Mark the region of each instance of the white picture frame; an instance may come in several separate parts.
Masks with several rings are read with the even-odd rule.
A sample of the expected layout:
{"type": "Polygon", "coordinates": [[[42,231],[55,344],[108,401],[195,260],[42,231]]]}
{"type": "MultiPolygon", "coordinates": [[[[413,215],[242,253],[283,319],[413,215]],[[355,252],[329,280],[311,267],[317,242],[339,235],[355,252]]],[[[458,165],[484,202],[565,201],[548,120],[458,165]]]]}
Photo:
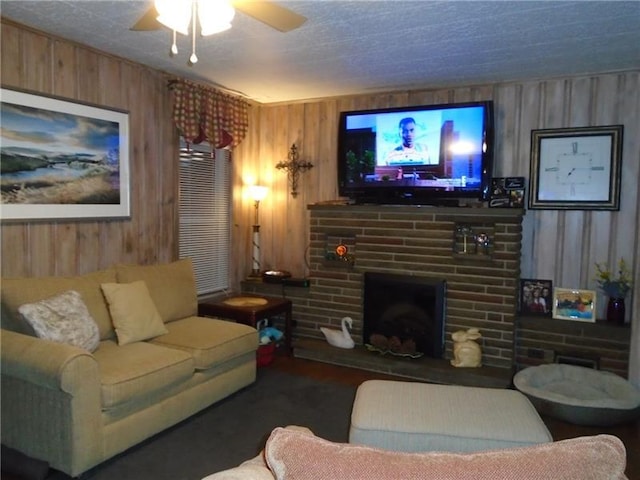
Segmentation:
{"type": "Polygon", "coordinates": [[[596,292],[591,290],[559,288],[554,288],[553,293],[553,306],[552,317],[556,319],[589,322],[596,322],[596,292]]]}
{"type": "Polygon", "coordinates": [[[0,119],[2,126],[0,149],[2,156],[0,217],[3,222],[22,221],[130,218],[129,139],[129,113],[27,92],[2,88],[0,92],[0,119]]]}

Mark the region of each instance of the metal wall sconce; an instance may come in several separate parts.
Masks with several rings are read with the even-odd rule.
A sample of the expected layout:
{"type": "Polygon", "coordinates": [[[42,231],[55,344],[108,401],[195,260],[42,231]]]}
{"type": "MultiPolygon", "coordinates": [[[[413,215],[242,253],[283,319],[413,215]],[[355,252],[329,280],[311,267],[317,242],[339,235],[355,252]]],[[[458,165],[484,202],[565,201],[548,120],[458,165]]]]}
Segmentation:
{"type": "Polygon", "coordinates": [[[281,161],[276,164],[276,169],[284,169],[287,171],[288,179],[291,183],[291,193],[292,197],[297,198],[298,190],[297,192],[299,174],[313,167],[313,164],[309,162],[300,162],[298,150],[295,144],[292,145],[288,155],[288,161],[286,162],[281,161]]]}

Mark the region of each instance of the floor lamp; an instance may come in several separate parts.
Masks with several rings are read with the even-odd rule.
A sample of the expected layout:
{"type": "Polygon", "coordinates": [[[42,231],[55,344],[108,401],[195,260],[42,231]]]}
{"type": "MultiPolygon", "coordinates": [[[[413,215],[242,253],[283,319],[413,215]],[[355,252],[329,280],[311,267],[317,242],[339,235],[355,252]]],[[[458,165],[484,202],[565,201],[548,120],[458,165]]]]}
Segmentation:
{"type": "Polygon", "coordinates": [[[253,234],[252,239],[252,270],[250,276],[253,277],[260,277],[261,273],[261,267],[260,263],[261,259],[260,248],[260,241],[259,208],[260,201],[266,197],[267,191],[267,187],[265,186],[254,185],[250,187],[250,194],[254,201],[255,212],[254,223],[252,227],[253,234]]]}

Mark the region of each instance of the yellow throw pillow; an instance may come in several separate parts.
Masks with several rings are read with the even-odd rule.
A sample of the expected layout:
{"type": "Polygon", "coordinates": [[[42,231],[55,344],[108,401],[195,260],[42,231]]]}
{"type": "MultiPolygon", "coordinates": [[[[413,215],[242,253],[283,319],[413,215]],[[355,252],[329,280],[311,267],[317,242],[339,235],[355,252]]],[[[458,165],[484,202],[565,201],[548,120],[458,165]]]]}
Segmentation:
{"type": "Polygon", "coordinates": [[[152,338],[168,333],[160,315],[151,297],[144,281],[138,281],[130,283],[107,283],[100,285],[108,304],[119,345],[123,345],[152,338]]]}

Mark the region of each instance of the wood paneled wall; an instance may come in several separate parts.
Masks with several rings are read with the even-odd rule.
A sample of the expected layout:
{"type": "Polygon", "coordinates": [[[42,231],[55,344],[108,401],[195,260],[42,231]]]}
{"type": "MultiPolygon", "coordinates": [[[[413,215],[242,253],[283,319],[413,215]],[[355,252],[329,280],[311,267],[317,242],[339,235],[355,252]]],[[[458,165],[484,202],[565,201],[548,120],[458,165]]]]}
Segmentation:
{"type": "Polygon", "coordinates": [[[3,224],[1,228],[2,276],[73,275],[107,267],[117,262],[146,263],[169,261],[177,257],[177,135],[172,122],[166,74],[13,24],[3,20],[1,36],[1,79],[3,87],[20,89],[129,112],[130,132],[130,152],[131,218],[105,221],[63,221],[3,224]]]}
{"type": "MultiPolygon", "coordinates": [[[[257,181],[270,187],[270,193],[260,206],[263,268],[289,269],[295,277],[308,274],[309,215],[305,205],[338,198],[336,177],[337,125],[340,111],[348,110],[490,99],[494,101],[497,143],[494,172],[498,176],[529,176],[531,129],[621,124],[625,126],[622,165],[621,208],[619,212],[535,210],[527,211],[523,224],[523,245],[521,271],[522,277],[552,279],[556,286],[595,289],[594,262],[608,262],[611,266],[622,256],[632,265],[635,286],[633,296],[627,299],[627,321],[633,320],[631,359],[631,377],[640,384],[640,280],[639,258],[640,197],[638,193],[640,177],[640,71],[476,86],[364,95],[255,107],[252,112],[252,132],[250,140],[240,145],[233,159],[237,169],[236,186],[241,187],[243,181],[257,181]],[[288,194],[286,174],[275,169],[275,163],[285,159],[292,142],[297,144],[302,159],[313,163],[315,167],[301,176],[299,196],[295,198],[288,194]]],[[[247,275],[251,267],[250,261],[251,201],[238,194],[236,206],[236,281],[247,275]]],[[[599,316],[604,316],[605,296],[599,295],[599,316]]]]}

